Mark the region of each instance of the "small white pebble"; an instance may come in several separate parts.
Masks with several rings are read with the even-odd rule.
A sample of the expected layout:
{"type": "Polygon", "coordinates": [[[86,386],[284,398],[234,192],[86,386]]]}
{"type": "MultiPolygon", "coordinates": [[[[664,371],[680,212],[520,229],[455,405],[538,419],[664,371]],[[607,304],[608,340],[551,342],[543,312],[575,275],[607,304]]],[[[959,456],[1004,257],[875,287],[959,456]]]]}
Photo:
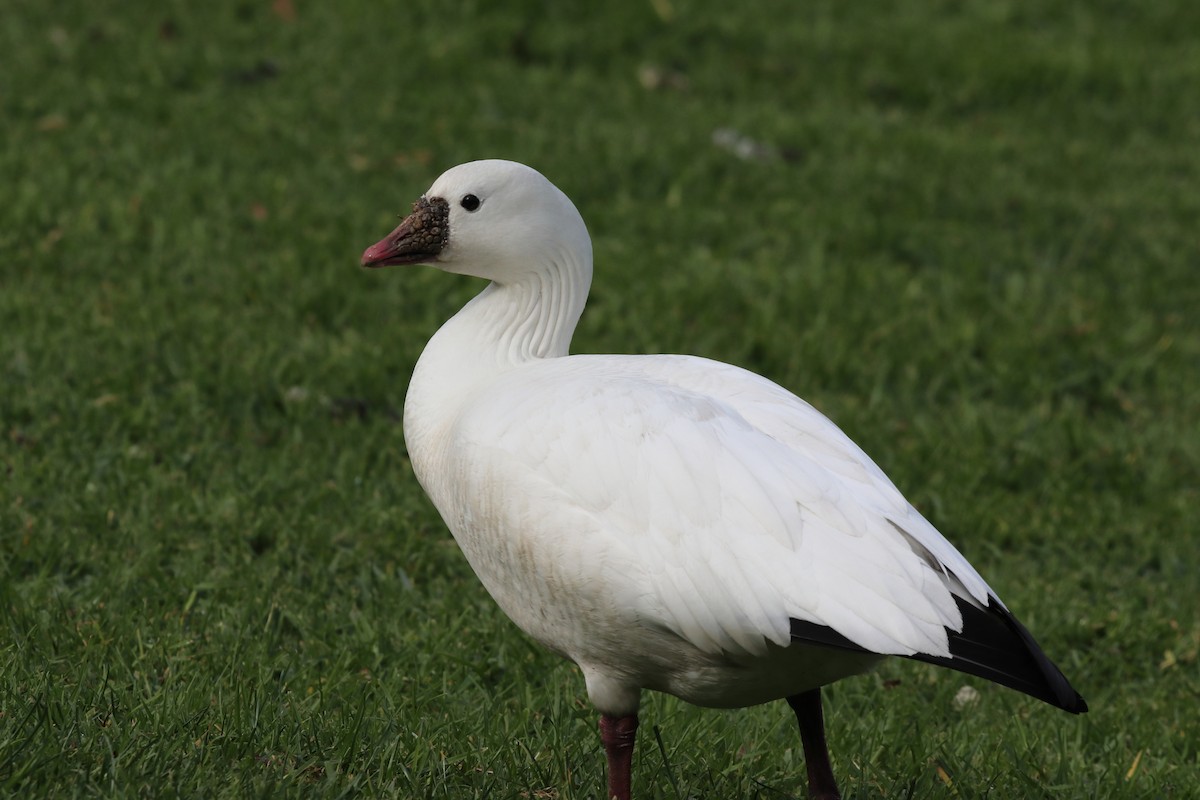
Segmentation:
{"type": "Polygon", "coordinates": [[[968,685],[963,685],[957,692],[953,701],[956,710],[962,710],[977,703],[980,696],[979,692],[974,688],[968,685]]]}
{"type": "Polygon", "coordinates": [[[771,147],[746,135],[735,129],[726,127],[714,130],[711,137],[713,144],[719,148],[728,151],[740,159],[750,161],[767,161],[774,160],[778,153],[771,147]]]}

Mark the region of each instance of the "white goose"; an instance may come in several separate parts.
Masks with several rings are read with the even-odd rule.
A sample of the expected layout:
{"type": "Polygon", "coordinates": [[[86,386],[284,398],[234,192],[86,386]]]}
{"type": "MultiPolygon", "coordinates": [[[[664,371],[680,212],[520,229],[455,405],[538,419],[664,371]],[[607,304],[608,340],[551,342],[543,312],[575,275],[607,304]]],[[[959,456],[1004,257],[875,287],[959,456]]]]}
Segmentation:
{"type": "Polygon", "coordinates": [[[416,365],[404,408],[404,432],[414,471],[490,595],[521,630],[578,665],[597,710],[609,769],[608,797],[629,800],[631,763],[641,689],[663,691],[704,707],[741,707],[786,697],[798,717],[812,797],[838,797],[826,749],[819,686],[869,669],[884,655],[909,657],[979,675],[1078,714],[1087,705],[965,558],[910,504],[865,453],[815,408],[767,379],[737,367],[687,355],[567,355],[572,334],[584,307],[592,274],[591,243],[585,224],[571,201],[539,173],[521,164],[489,159],[460,165],[442,174],[392,234],[363,252],[362,265],[426,264],[492,282],[434,335],[416,365]]]}

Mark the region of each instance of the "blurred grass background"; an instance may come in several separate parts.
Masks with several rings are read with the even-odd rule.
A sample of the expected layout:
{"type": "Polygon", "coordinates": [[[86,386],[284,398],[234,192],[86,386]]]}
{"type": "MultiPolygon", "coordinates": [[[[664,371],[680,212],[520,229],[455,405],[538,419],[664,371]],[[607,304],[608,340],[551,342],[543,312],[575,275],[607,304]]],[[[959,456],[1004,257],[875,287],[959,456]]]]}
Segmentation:
{"type": "MultiPolygon", "coordinates": [[[[413,481],[398,420],[410,370],[426,340],[480,285],[427,270],[358,271],[357,257],[449,165],[498,156],[535,165],[577,202],[596,240],[596,285],[574,345],[577,352],[691,352],[748,365],[807,397],[842,425],[982,571],[1091,702],[1081,719],[956,674],[901,662],[831,688],[826,698],[835,767],[848,797],[1194,797],[1199,791],[1200,550],[1196,528],[1200,462],[1200,6],[1186,2],[704,2],[619,0],[601,4],[262,0],[216,3],[7,0],[0,22],[0,789],[13,796],[599,797],[604,763],[579,674],[527,642],[493,606],[413,481]],[[982,693],[972,706],[953,703],[964,682],[982,693]]],[[[800,796],[804,766],[790,711],[780,705],[724,714],[647,696],[634,788],[642,799],[800,796]]]]}

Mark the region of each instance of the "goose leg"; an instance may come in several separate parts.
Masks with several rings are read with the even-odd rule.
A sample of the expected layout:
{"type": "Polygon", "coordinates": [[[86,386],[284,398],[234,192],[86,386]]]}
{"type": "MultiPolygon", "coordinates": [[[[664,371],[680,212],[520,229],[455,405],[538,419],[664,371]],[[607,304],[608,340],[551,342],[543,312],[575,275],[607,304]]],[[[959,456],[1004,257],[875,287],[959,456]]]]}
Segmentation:
{"type": "Polygon", "coordinates": [[[638,721],[637,714],[619,717],[602,714],[600,722],[601,739],[606,752],[608,767],[608,787],[607,800],[631,800],[631,776],[632,758],[638,721]]]}
{"type": "Polygon", "coordinates": [[[833,773],[826,743],[820,689],[816,688],[806,692],[788,697],[787,701],[795,713],[798,721],[805,757],[808,776],[808,789],[809,797],[815,800],[840,800],[840,796],[833,773]]]}

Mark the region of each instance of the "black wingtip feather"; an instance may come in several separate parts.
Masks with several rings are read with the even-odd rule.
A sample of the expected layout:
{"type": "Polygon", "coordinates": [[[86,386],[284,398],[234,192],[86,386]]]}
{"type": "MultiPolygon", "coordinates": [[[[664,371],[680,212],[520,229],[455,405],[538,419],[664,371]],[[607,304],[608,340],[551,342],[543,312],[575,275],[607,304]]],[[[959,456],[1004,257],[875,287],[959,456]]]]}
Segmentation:
{"type": "MultiPolygon", "coordinates": [[[[994,603],[982,609],[955,597],[963,617],[962,633],[948,632],[951,657],[914,654],[909,658],[945,667],[984,678],[1024,693],[1072,713],[1085,713],[1088,709],[1086,702],[1045,654],[1025,627],[1005,609],[994,603]]],[[[791,639],[824,646],[867,652],[829,627],[792,619],[791,624],[791,639]]]]}

